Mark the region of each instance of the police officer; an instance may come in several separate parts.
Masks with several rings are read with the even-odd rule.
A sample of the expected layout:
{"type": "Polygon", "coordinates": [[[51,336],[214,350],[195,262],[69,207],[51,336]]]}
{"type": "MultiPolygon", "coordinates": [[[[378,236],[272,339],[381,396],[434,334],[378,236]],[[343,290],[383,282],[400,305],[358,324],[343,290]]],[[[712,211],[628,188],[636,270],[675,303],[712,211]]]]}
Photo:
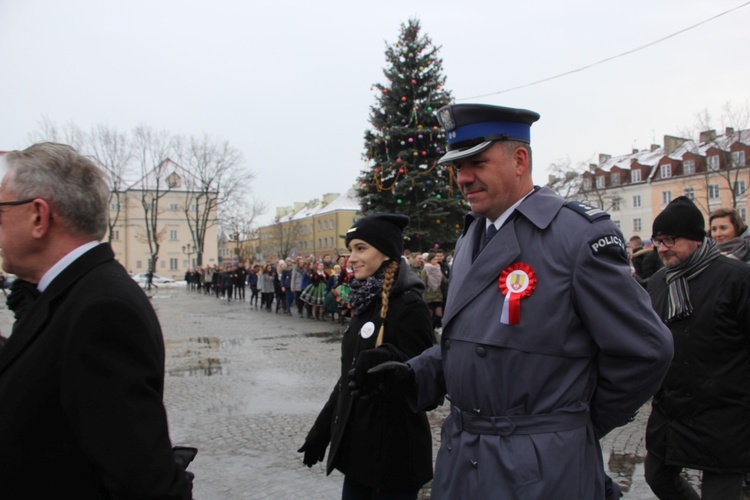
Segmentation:
{"type": "Polygon", "coordinates": [[[530,127],[540,116],[527,110],[475,104],[459,104],[442,107],[437,115],[448,137],[448,152],[439,161],[457,168],[457,181],[472,210],[456,246],[451,283],[444,314],[442,343],[405,363],[389,362],[373,367],[359,366],[388,390],[404,390],[416,409],[430,408],[446,394],[453,408],[443,427],[432,490],[432,499],[481,498],[605,498],[603,462],[598,440],[615,427],[625,424],[659,387],[673,354],[671,336],[652,308],[647,293],[631,276],[623,237],[606,212],[590,206],[566,201],[549,189],[533,186],[531,171],[530,127]]]}

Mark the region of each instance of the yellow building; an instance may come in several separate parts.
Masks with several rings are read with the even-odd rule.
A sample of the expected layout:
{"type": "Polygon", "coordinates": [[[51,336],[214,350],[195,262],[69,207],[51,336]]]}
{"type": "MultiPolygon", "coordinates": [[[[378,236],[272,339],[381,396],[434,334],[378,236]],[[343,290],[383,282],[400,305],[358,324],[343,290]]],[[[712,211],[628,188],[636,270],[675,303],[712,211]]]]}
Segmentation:
{"type": "Polygon", "coordinates": [[[276,223],[260,228],[258,234],[258,257],[263,261],[270,261],[297,256],[313,256],[316,260],[327,254],[334,258],[339,255],[348,253],[345,244],[345,234],[356,219],[359,209],[359,200],[353,187],[343,195],[336,193],[325,194],[321,199],[305,203],[298,203],[291,207],[282,207],[277,209],[276,223]]]}
{"type": "MultiPolygon", "coordinates": [[[[116,221],[112,230],[111,244],[117,259],[128,271],[135,274],[147,272],[151,265],[151,254],[146,229],[148,224],[156,228],[155,242],[159,244],[158,257],[154,273],[181,281],[189,268],[195,267],[197,260],[196,248],[186,213],[186,207],[191,215],[196,211],[196,195],[187,187],[191,184],[184,179],[191,174],[170,160],[166,160],[158,171],[160,175],[156,176],[156,170],[119,193],[119,212],[117,198],[113,196],[110,206],[110,221],[116,221]],[[156,206],[156,212],[150,211],[152,206],[156,206]],[[155,213],[156,223],[151,222],[155,213]]],[[[203,266],[218,264],[217,226],[214,208],[207,219],[202,258],[203,266]]]]}

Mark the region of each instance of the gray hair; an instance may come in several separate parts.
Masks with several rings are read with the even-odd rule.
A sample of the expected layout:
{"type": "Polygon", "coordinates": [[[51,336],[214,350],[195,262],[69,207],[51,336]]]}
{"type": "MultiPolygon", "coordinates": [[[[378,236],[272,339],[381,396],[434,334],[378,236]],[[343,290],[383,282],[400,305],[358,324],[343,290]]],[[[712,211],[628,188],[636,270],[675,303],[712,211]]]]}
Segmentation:
{"type": "Polygon", "coordinates": [[[529,159],[529,172],[532,168],[532,152],[530,144],[525,142],[519,141],[500,141],[504,150],[505,154],[509,157],[518,147],[523,148],[527,151],[529,159]]]}
{"type": "Polygon", "coordinates": [[[20,199],[31,198],[42,198],[50,204],[52,212],[63,218],[67,227],[77,235],[90,237],[99,241],[105,236],[108,226],[108,203],[110,191],[104,172],[90,159],[82,155],[69,145],[47,142],[42,142],[33,145],[22,151],[7,152],[6,159],[10,169],[7,176],[10,186],[20,199]]]}

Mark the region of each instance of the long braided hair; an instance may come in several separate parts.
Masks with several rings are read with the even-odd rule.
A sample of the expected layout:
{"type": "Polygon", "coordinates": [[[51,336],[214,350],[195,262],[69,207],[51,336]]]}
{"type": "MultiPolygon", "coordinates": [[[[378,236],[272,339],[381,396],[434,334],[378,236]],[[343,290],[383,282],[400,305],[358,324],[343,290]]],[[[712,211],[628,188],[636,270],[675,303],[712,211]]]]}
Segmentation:
{"type": "Polygon", "coordinates": [[[381,324],[376,342],[376,347],[378,347],[382,344],[384,335],[385,321],[389,305],[389,296],[399,268],[399,262],[396,260],[392,260],[389,265],[385,268],[381,299],[382,303],[380,315],[381,320],[381,324]]]}

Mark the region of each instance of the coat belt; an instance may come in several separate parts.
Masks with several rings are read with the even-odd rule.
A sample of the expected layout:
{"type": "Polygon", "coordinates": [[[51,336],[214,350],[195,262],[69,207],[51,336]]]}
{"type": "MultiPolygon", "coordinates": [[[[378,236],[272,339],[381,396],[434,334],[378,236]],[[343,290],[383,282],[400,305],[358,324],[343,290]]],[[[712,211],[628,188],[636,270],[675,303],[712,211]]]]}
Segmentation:
{"type": "Polygon", "coordinates": [[[590,415],[587,407],[583,406],[573,409],[546,414],[507,416],[482,416],[460,410],[457,406],[452,405],[451,417],[458,426],[460,430],[476,434],[507,436],[515,434],[522,434],[520,435],[567,431],[582,427],[590,423],[590,415]]]}

